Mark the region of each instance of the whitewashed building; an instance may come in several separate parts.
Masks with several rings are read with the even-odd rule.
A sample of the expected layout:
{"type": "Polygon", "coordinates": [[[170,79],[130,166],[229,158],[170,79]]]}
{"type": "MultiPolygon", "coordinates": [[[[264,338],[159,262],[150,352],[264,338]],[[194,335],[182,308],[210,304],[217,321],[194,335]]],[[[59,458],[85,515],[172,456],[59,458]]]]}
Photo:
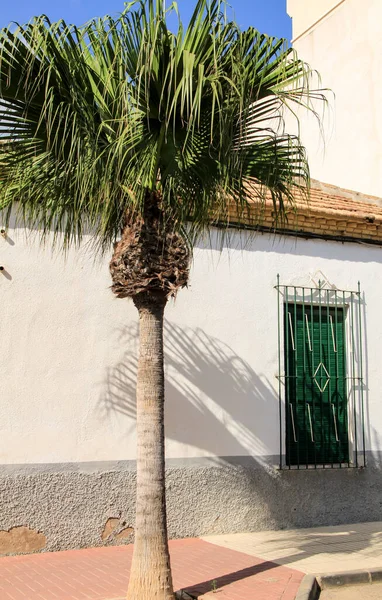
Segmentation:
{"type": "MultiPolygon", "coordinates": [[[[301,56],[320,71],[324,83],[336,94],[328,113],[325,155],[308,116],[302,125],[314,179],[310,207],[301,207],[282,232],[275,233],[265,217],[261,232],[233,232],[222,253],[218,245],[200,246],[195,251],[190,287],[168,306],[165,330],[166,358],[166,435],[169,533],[172,537],[273,528],[303,527],[382,519],[382,406],[379,395],[382,388],[381,350],[382,212],[382,123],[379,109],[382,92],[381,62],[382,6],[379,0],[288,0],[288,10],[293,18],[295,45],[301,56]]],[[[134,395],[137,349],[137,314],[132,302],[117,299],[111,294],[107,260],[95,262],[89,250],[71,251],[65,259],[38,245],[33,233],[10,228],[0,239],[0,358],[1,370],[0,395],[0,553],[51,550],[131,541],[134,523],[135,400],[134,395]]]]}

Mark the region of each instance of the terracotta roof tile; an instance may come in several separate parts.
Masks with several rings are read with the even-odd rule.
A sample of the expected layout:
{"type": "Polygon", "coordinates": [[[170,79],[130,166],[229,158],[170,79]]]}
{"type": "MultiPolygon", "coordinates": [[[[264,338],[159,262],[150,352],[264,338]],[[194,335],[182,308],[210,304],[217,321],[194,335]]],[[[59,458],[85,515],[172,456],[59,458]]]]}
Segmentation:
{"type": "MultiPolygon", "coordinates": [[[[263,207],[259,209],[259,203],[255,200],[249,213],[239,219],[248,226],[281,233],[306,237],[313,237],[332,238],[368,242],[382,245],[382,199],[362,194],[316,181],[312,181],[309,200],[305,199],[301,193],[297,193],[295,197],[295,206],[287,209],[287,220],[282,223],[275,221],[271,198],[269,195],[263,207]]],[[[232,225],[238,222],[238,213],[234,207],[229,212],[229,220],[232,225]]]]}

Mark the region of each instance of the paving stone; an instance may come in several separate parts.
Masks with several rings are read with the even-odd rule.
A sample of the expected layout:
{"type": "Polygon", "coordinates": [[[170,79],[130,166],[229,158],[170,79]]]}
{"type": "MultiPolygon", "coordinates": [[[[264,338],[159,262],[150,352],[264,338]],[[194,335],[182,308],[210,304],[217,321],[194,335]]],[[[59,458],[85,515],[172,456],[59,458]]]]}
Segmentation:
{"type": "MultiPolygon", "coordinates": [[[[128,578],[132,554],[132,545],[118,547],[98,548],[0,558],[0,600],[118,600],[124,597],[128,584],[128,578]]],[[[303,574],[283,566],[250,555],[214,545],[199,539],[170,541],[170,548],[175,588],[184,591],[192,597],[223,600],[247,600],[252,597],[261,600],[294,600],[303,574]]]]}

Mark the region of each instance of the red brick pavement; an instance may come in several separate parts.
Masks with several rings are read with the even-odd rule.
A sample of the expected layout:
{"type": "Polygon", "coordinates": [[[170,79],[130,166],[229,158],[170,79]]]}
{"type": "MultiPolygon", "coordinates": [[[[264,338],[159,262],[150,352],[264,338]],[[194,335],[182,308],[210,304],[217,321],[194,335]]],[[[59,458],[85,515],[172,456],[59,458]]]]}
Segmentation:
{"type": "MultiPolygon", "coordinates": [[[[118,547],[96,548],[0,558],[0,600],[115,600],[125,599],[132,553],[132,545],[118,547]]],[[[241,553],[214,545],[198,539],[171,540],[170,549],[175,589],[182,589],[197,597],[206,596],[218,600],[294,600],[300,583],[303,577],[303,573],[241,553]],[[211,592],[215,588],[220,592],[216,595],[211,592]]]]}

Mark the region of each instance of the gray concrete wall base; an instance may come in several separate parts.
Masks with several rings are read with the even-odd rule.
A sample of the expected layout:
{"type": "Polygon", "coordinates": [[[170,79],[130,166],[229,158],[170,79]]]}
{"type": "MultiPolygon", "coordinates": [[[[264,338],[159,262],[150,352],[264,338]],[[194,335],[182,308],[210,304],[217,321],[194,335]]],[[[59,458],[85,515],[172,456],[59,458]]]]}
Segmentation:
{"type": "MultiPolygon", "coordinates": [[[[190,464],[171,462],[167,471],[168,532],[171,538],[275,529],[286,529],[357,522],[382,520],[382,472],[377,461],[372,462],[368,468],[360,470],[355,469],[304,471],[279,471],[268,463],[245,457],[240,465],[239,457],[190,464]]],[[[136,477],[133,465],[120,463],[111,465],[94,463],[82,465],[44,465],[0,467],[0,554],[55,550],[127,543],[133,540],[136,477]]]]}

